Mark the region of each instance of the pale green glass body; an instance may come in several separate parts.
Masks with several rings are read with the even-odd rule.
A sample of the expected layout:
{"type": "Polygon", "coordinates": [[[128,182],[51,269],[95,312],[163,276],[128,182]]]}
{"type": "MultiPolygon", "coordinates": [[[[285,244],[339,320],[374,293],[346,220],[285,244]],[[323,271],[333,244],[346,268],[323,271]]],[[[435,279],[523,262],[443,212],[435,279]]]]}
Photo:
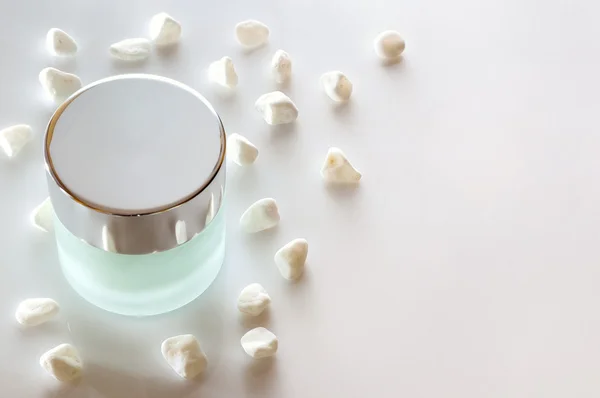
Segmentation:
{"type": "Polygon", "coordinates": [[[141,255],[132,255],[111,253],[92,246],[72,234],[55,218],[55,230],[59,260],[65,277],[76,292],[89,302],[108,311],[124,315],[143,316],[159,314],[176,309],[192,301],[205,291],[215,279],[223,263],[225,252],[225,212],[222,206],[210,224],[201,232],[182,245],[167,251],[141,255]]]}

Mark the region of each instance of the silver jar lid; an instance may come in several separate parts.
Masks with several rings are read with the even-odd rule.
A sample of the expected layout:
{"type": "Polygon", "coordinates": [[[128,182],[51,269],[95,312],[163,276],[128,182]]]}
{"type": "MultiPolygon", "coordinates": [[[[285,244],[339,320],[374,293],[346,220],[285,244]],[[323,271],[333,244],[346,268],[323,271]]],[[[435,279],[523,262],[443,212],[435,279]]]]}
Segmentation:
{"type": "Polygon", "coordinates": [[[142,254],[168,250],[186,242],[205,228],[221,208],[225,181],[225,132],[219,117],[207,100],[194,90],[179,82],[163,77],[141,74],[129,74],[102,79],[81,89],[60,105],[49,122],[44,141],[44,154],[50,198],[58,219],[72,234],[91,245],[104,250],[124,254],[142,254]]]}

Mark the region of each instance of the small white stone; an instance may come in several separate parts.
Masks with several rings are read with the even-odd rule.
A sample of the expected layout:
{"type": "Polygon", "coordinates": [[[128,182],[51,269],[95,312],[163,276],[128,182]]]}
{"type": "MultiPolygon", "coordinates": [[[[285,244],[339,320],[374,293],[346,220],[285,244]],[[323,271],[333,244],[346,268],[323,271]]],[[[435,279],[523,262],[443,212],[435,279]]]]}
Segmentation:
{"type": "Polygon", "coordinates": [[[246,166],[254,163],[259,153],[258,149],[248,139],[238,134],[234,133],[229,136],[227,143],[227,157],[240,166],[246,166]]]}
{"type": "Polygon", "coordinates": [[[40,72],[39,77],[40,84],[55,102],[63,102],[68,97],[82,87],[82,83],[79,77],[74,74],[64,72],[52,67],[47,67],[40,72]]]}
{"type": "Polygon", "coordinates": [[[57,380],[64,382],[72,381],[79,378],[81,376],[83,365],[76,348],[69,344],[62,344],[43,354],[40,359],[40,365],[53,377],[57,380]]]}
{"type": "Polygon", "coordinates": [[[65,32],[60,29],[56,28],[51,28],[48,32],[46,36],[46,45],[48,50],[52,55],[59,56],[72,56],[77,52],[78,48],[76,43],[74,39],[69,35],[65,32]]]}
{"type": "Polygon", "coordinates": [[[347,101],[351,96],[353,89],[353,85],[346,75],[339,71],[331,71],[322,75],[320,80],[326,94],[333,100],[339,102],[347,101]]]}
{"type": "Polygon", "coordinates": [[[324,165],[321,170],[321,174],[325,181],[333,183],[358,183],[362,177],[361,173],[352,166],[341,149],[333,147],[329,149],[324,165]]]}
{"type": "Polygon", "coordinates": [[[226,56],[216,61],[211,63],[208,69],[208,76],[211,81],[225,87],[229,88],[233,88],[237,86],[238,82],[238,77],[234,67],[233,60],[229,57],[226,56]]]}
{"type": "Polygon", "coordinates": [[[398,32],[390,30],[381,33],[375,38],[374,45],[375,51],[378,56],[383,59],[396,59],[400,57],[405,48],[405,42],[398,32]]]}
{"type": "Polygon", "coordinates": [[[261,22],[254,20],[246,20],[237,24],[235,28],[235,33],[239,43],[246,47],[253,48],[260,46],[267,41],[270,33],[268,26],[261,22]]]}
{"type": "Polygon", "coordinates": [[[289,280],[294,280],[299,278],[303,273],[308,251],[308,243],[306,239],[298,238],[285,245],[277,251],[274,257],[274,260],[282,276],[289,280]]]}
{"type": "Polygon", "coordinates": [[[294,122],[298,116],[298,110],[292,100],[283,93],[279,91],[275,91],[263,95],[256,100],[255,107],[261,113],[265,121],[270,125],[276,125],[294,122]]]}
{"type": "Polygon", "coordinates": [[[29,125],[23,124],[11,126],[0,131],[0,146],[5,153],[9,158],[17,155],[21,150],[32,138],[32,129],[29,125]]]}
{"type": "Polygon", "coordinates": [[[263,286],[257,283],[253,283],[244,288],[239,295],[237,305],[240,312],[253,316],[258,316],[270,305],[271,299],[263,286]]]}
{"type": "Polygon", "coordinates": [[[49,232],[53,230],[54,210],[50,198],[48,197],[39,205],[31,212],[30,218],[32,225],[44,232],[49,232]]]}
{"type": "Polygon", "coordinates": [[[280,84],[286,82],[291,78],[292,72],[292,61],[290,55],[286,52],[282,50],[277,50],[274,55],[271,62],[271,71],[275,81],[280,84]]]}
{"type": "Polygon", "coordinates": [[[150,21],[149,26],[150,39],[158,46],[165,46],[174,44],[180,41],[182,30],[181,24],[167,13],[162,12],[153,16],[150,21]]]}
{"type": "Polygon", "coordinates": [[[240,225],[243,231],[249,233],[254,233],[275,227],[279,223],[280,217],[277,204],[275,200],[271,198],[265,198],[260,200],[259,200],[250,206],[242,215],[240,219],[240,225]]]}
{"type": "Polygon", "coordinates": [[[59,305],[55,300],[48,298],[31,298],[23,301],[19,304],[16,310],[15,315],[16,320],[22,325],[27,326],[35,326],[40,325],[54,318],[59,313],[59,305]]]}
{"type": "Polygon", "coordinates": [[[111,45],[109,51],[112,56],[120,60],[127,61],[139,61],[147,59],[150,55],[151,51],[151,43],[148,39],[142,38],[134,38],[130,39],[126,39],[111,45]]]}
{"type": "Polygon", "coordinates": [[[180,245],[186,242],[187,242],[187,230],[185,221],[181,220],[178,220],[175,226],[175,232],[177,244],[180,245]]]}
{"type": "Polygon", "coordinates": [[[165,360],[178,375],[185,379],[193,379],[207,368],[207,358],[202,350],[199,342],[196,337],[189,334],[170,337],[164,340],[161,346],[161,352],[165,360]]]}
{"type": "Polygon", "coordinates": [[[256,359],[268,357],[273,355],[277,352],[278,346],[278,340],[275,334],[263,327],[257,327],[247,332],[241,339],[241,344],[245,352],[250,356],[256,359]]]}

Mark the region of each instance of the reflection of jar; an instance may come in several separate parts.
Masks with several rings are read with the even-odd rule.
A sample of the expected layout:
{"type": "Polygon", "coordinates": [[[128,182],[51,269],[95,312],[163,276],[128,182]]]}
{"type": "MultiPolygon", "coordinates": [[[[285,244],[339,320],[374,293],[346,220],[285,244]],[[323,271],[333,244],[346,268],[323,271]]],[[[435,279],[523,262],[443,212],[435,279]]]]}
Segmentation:
{"type": "Polygon", "coordinates": [[[134,74],[113,77],[101,80],[81,89],[60,106],[50,120],[45,137],[44,151],[50,196],[56,214],[55,225],[58,254],[64,275],[74,289],[88,301],[106,310],[122,314],[142,316],[162,313],[181,307],[201,294],[217,276],[224,258],[225,246],[225,217],[222,205],[225,180],[225,134],[221,121],[210,104],[198,93],[181,83],[158,76],[134,74]]]}

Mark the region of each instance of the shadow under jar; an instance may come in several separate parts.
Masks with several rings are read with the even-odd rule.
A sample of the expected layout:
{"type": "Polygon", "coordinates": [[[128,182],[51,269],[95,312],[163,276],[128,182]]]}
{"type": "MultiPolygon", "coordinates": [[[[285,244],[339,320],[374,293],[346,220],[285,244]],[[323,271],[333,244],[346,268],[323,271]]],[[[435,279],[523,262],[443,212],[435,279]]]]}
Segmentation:
{"type": "Polygon", "coordinates": [[[132,74],[112,77],[95,82],[75,93],[58,108],[50,120],[45,136],[44,149],[49,192],[55,213],[54,226],[59,259],[65,277],[76,292],[92,304],[109,311],[125,315],[144,316],[168,312],[189,303],[207,289],[217,276],[225,256],[225,218],[223,205],[225,182],[225,133],[220,119],[210,104],[196,91],[174,80],[152,75],[132,74]]]}

